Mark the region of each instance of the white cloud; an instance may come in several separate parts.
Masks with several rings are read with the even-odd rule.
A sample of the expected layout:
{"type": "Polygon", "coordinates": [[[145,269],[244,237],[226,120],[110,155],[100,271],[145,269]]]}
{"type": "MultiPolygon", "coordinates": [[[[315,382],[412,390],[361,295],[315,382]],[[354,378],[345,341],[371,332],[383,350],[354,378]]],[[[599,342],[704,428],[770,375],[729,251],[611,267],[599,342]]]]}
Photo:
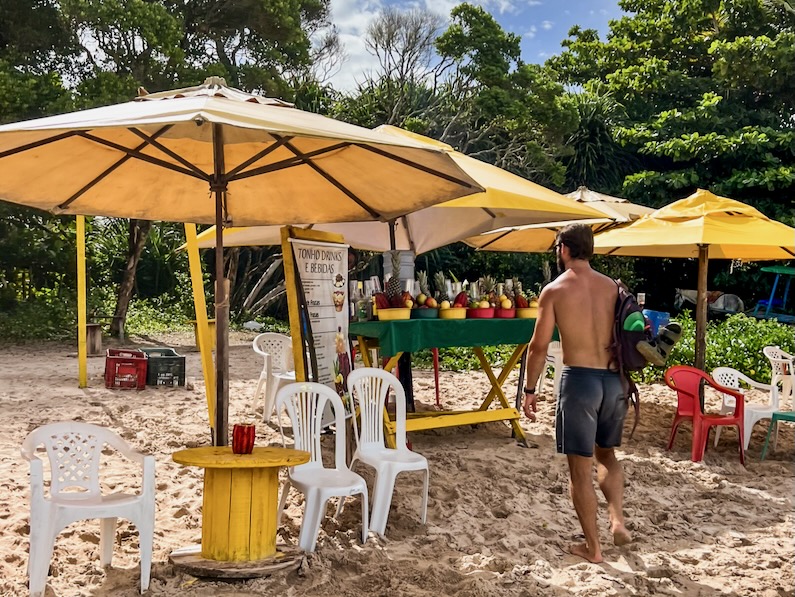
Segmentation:
{"type": "Polygon", "coordinates": [[[535,25],[531,25],[530,27],[525,33],[522,37],[524,38],[522,39],[533,39],[536,35],[537,31],[537,27],[535,25]]]}
{"type": "MultiPolygon", "coordinates": [[[[330,6],[331,22],[337,27],[346,57],[338,72],[333,75],[330,82],[336,89],[346,91],[354,89],[357,81],[362,81],[365,73],[374,71],[378,66],[376,58],[368,53],[364,43],[364,36],[368,26],[377,15],[387,6],[394,6],[401,9],[408,9],[420,7],[439,14],[445,18],[444,28],[449,20],[450,13],[454,7],[463,3],[459,0],[331,0],[330,6]]],[[[518,13],[517,0],[470,0],[471,4],[481,6],[493,14],[514,14],[518,13]]],[[[541,0],[521,0],[520,4],[531,6],[542,5],[541,0]]],[[[530,28],[535,36],[536,27],[530,28]]]]}
{"type": "Polygon", "coordinates": [[[544,22],[543,20],[541,27],[545,30],[551,30],[554,24],[552,21],[546,20],[544,22]]]}

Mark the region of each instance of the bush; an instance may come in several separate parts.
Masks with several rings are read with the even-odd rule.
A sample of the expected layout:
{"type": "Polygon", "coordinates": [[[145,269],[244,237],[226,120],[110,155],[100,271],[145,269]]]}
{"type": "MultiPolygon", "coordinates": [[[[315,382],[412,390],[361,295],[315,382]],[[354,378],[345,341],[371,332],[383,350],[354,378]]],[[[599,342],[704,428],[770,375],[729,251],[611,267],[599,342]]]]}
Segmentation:
{"type": "MultiPolygon", "coordinates": [[[[766,346],[777,345],[790,354],[795,353],[795,331],[793,327],[770,320],[758,320],[740,313],[722,320],[708,322],[705,367],[708,373],[719,366],[732,367],[758,381],[769,381],[771,374],[770,363],[761,350],[766,346]]],[[[682,364],[693,365],[695,360],[695,322],[688,310],[675,318],[683,327],[682,338],[673,349],[666,366],[682,364]]],[[[648,382],[661,380],[665,369],[658,367],[648,366],[638,376],[639,381],[648,382]]]]}
{"type": "Polygon", "coordinates": [[[17,305],[9,311],[0,311],[0,339],[14,341],[37,340],[72,340],[76,342],[77,333],[76,296],[54,296],[42,290],[39,294],[17,305]]]}
{"type": "MultiPolygon", "coordinates": [[[[706,368],[708,372],[719,366],[732,367],[759,381],[769,381],[771,374],[770,363],[761,350],[767,345],[777,345],[790,354],[795,353],[795,330],[790,326],[770,320],[757,320],[740,313],[720,321],[712,321],[707,324],[706,368]]],[[[695,358],[695,322],[690,312],[686,311],[675,318],[683,327],[682,337],[671,352],[666,366],[681,364],[693,365],[695,358]]],[[[480,364],[470,347],[439,348],[440,370],[467,371],[479,369],[480,364]]],[[[514,350],[513,346],[484,347],[485,356],[494,367],[500,367],[507,361],[514,350]]],[[[662,380],[665,368],[649,366],[635,376],[639,382],[649,383],[662,380]]],[[[414,365],[421,368],[432,368],[432,355],[430,350],[423,350],[414,355],[414,365]]]]}

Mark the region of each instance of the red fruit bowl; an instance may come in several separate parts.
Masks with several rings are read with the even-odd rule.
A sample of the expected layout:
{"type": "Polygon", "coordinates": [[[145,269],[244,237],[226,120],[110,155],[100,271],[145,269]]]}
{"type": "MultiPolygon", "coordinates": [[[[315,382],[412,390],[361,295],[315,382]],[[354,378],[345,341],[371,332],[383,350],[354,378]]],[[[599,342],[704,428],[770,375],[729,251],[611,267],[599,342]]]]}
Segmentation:
{"type": "Polygon", "coordinates": [[[512,308],[504,309],[506,308],[495,308],[495,318],[516,318],[516,309],[512,308]]]}
{"type": "Polygon", "coordinates": [[[491,307],[486,308],[471,308],[467,309],[467,318],[494,318],[495,312],[495,308],[491,307]]]}

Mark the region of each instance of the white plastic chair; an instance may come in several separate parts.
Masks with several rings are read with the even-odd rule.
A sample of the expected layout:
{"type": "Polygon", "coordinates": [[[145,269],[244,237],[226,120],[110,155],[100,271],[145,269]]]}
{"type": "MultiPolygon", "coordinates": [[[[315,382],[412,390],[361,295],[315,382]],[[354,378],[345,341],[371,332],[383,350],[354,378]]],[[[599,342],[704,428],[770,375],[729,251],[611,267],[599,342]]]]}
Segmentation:
{"type": "Polygon", "coordinates": [[[128,519],[135,525],[139,533],[141,576],[140,586],[141,593],[147,590],[150,580],[155,508],[155,459],[133,450],[121,437],[103,427],[77,422],[63,422],[45,425],[34,430],[24,440],[21,450],[23,458],[29,461],[31,486],[30,545],[28,568],[29,589],[31,596],[36,597],[44,593],[54,545],[57,535],[68,525],[76,521],[100,518],[100,564],[111,565],[117,517],[128,519]],[[143,472],[140,494],[134,495],[122,493],[103,495],[100,490],[99,471],[101,453],[105,444],[115,449],[127,458],[141,465],[143,472]],[[51,472],[49,496],[45,498],[43,462],[36,454],[36,448],[44,444],[49,459],[51,472]]]}
{"type": "MultiPolygon", "coordinates": [[[[743,436],[743,449],[747,450],[749,445],[753,427],[759,421],[770,417],[778,408],[779,398],[776,386],[757,382],[735,369],[727,367],[718,367],[712,371],[712,378],[719,384],[726,387],[742,391],[741,384],[769,393],[769,403],[753,403],[745,402],[743,422],[744,427],[743,436]]],[[[735,400],[734,396],[722,393],[722,402],[720,414],[732,413],[735,409],[735,400]]],[[[717,447],[722,427],[718,426],[715,433],[714,445],[717,447]]]]}
{"type": "MultiPolygon", "coordinates": [[[[787,353],[777,346],[767,346],[762,351],[771,363],[771,385],[777,389],[780,383],[781,389],[778,395],[778,408],[775,410],[784,410],[784,401],[789,400],[789,409],[795,411],[795,357],[787,353]]],[[[774,451],[777,444],[778,426],[778,419],[776,422],[774,438],[774,451]]]]}
{"type": "Polygon", "coordinates": [[[361,422],[353,421],[357,447],[351,461],[351,469],[357,460],[374,468],[376,473],[371,514],[371,529],[380,535],[384,535],[397,474],[406,471],[423,471],[422,522],[426,523],[429,480],[429,471],[427,458],[408,449],[406,442],[406,399],[403,387],[393,374],[378,368],[358,368],[348,375],[348,386],[361,422]],[[396,410],[396,449],[386,448],[384,441],[384,414],[390,388],[394,391],[396,410]]]}
{"type": "MultiPolygon", "coordinates": [[[[309,462],[288,469],[288,478],[282,493],[279,505],[279,521],[290,487],[294,486],[305,495],[305,504],[299,539],[299,547],[306,552],[314,551],[321,523],[328,499],[332,497],[339,497],[341,502],[348,496],[362,494],[362,543],[366,542],[368,531],[368,495],[366,482],[362,477],[351,471],[346,463],[345,424],[345,411],[340,397],[329,387],[318,383],[306,382],[289,384],[278,391],[276,398],[277,413],[286,408],[291,422],[295,449],[307,451],[312,455],[309,462]],[[334,414],[335,432],[334,468],[324,468],[321,447],[322,418],[325,407],[330,402],[334,414]]],[[[280,416],[279,424],[283,445],[287,444],[280,416]]]]}
{"type": "Polygon", "coordinates": [[[260,334],[253,339],[253,350],[264,358],[263,368],[260,375],[254,397],[255,408],[264,385],[265,395],[262,419],[267,422],[272,416],[276,394],[279,388],[288,383],[296,382],[295,370],[291,337],[282,334],[269,332],[260,334]]]}
{"type": "Polygon", "coordinates": [[[771,366],[771,385],[777,388],[781,384],[781,390],[778,395],[779,397],[779,404],[785,400],[790,399],[790,408],[795,411],[795,405],[792,401],[795,387],[795,357],[784,351],[778,346],[768,346],[763,348],[763,354],[769,359],[771,366]]]}
{"type": "Polygon", "coordinates": [[[562,371],[563,367],[563,355],[561,345],[559,341],[553,341],[549,343],[545,361],[545,365],[539,378],[537,386],[537,393],[541,393],[545,384],[548,369],[551,368],[554,370],[553,382],[553,396],[556,400],[559,397],[562,371]]]}

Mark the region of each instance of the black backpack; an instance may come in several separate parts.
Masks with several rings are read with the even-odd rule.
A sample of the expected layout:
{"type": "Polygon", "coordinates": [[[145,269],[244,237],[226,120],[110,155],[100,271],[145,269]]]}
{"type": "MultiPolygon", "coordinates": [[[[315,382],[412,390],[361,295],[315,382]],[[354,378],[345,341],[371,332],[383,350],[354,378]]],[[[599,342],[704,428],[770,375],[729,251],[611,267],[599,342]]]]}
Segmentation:
{"type": "Polygon", "coordinates": [[[625,394],[634,407],[635,413],[635,420],[629,437],[631,440],[639,420],[639,396],[637,386],[629,374],[634,371],[641,371],[649,362],[636,348],[638,341],[652,341],[651,329],[643,314],[642,309],[635,298],[621,281],[617,279],[618,295],[616,302],[613,332],[613,340],[610,346],[611,358],[611,368],[619,372],[621,376],[625,394]]]}

